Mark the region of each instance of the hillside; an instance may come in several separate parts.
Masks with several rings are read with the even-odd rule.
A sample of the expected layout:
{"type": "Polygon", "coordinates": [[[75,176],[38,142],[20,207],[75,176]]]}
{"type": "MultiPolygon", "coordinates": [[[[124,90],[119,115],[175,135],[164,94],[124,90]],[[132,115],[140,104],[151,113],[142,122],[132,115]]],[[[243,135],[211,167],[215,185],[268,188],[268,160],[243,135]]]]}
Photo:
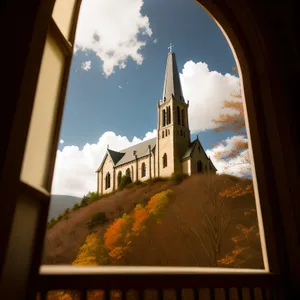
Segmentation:
{"type": "Polygon", "coordinates": [[[214,266],[256,268],[263,268],[252,183],[250,180],[224,175],[220,176],[193,175],[177,185],[170,181],[161,181],[129,188],[94,202],[87,206],[73,212],[47,231],[43,264],[87,264],[174,266],[196,266],[207,267],[214,266]],[[86,225],[95,212],[105,212],[107,220],[101,225],[90,228],[86,225]],[[92,249],[86,258],[84,251],[92,249]],[[92,258],[91,251],[96,251],[92,258]]]}
{"type": "Polygon", "coordinates": [[[56,218],[65,211],[65,209],[73,207],[75,203],[79,203],[81,200],[82,199],[77,197],[65,195],[51,195],[50,208],[49,207],[48,221],[53,218],[56,218]]]}

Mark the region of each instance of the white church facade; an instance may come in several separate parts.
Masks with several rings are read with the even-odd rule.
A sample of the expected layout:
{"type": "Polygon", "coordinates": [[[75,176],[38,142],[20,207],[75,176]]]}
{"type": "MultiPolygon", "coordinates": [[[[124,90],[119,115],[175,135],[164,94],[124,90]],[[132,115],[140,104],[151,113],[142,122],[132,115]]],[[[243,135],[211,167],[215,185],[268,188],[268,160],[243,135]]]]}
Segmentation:
{"type": "Polygon", "coordinates": [[[107,149],[106,153],[99,168],[97,170],[97,192],[100,194],[106,194],[118,189],[122,176],[126,175],[130,176],[133,182],[138,180],[143,181],[156,177],[168,177],[175,173],[181,173],[189,175],[196,173],[204,173],[211,172],[216,173],[216,169],[209,157],[206,154],[198,138],[191,142],[188,118],[188,113],[189,103],[185,101],[182,91],[179,74],[176,61],[175,53],[170,50],[167,60],[165,75],[163,95],[162,100],[157,103],[158,120],[157,133],[157,137],[140,143],[131,147],[118,151],[107,149]]]}

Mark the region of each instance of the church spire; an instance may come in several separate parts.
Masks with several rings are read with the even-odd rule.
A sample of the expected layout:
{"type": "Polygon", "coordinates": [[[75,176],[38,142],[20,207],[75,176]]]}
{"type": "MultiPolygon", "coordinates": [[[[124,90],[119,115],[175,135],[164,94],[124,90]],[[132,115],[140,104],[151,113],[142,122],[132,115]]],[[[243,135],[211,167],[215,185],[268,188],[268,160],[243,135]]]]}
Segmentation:
{"type": "Polygon", "coordinates": [[[174,47],[171,43],[168,49],[170,50],[168,54],[166,68],[164,84],[163,95],[163,102],[169,100],[172,96],[177,100],[184,102],[180,80],[179,74],[177,66],[175,54],[172,50],[173,46],[174,47]]]}

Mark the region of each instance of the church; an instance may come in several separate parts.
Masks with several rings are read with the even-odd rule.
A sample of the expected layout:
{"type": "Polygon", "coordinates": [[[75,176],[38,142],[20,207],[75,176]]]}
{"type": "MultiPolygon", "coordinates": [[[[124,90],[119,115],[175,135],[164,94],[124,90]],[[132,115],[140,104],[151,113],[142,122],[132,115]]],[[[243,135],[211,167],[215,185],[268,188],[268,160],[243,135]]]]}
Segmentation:
{"type": "Polygon", "coordinates": [[[128,148],[118,151],[108,148],[99,168],[97,170],[97,193],[102,194],[109,193],[117,189],[121,181],[122,176],[126,175],[130,176],[133,182],[138,180],[143,181],[156,177],[168,177],[175,173],[181,173],[189,175],[196,173],[205,173],[209,172],[216,173],[217,170],[210,159],[206,154],[197,136],[195,140],[191,142],[188,118],[189,101],[185,101],[182,91],[179,74],[177,66],[175,54],[170,45],[170,51],[167,58],[164,83],[163,98],[157,104],[158,121],[156,138],[150,139],[128,148]]]}

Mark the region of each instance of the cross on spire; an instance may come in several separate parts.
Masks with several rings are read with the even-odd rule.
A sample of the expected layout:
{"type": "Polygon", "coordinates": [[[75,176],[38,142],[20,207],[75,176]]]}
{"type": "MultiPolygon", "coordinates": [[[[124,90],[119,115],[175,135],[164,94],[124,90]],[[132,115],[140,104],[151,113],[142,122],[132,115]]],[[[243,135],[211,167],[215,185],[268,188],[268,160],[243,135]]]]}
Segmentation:
{"type": "Polygon", "coordinates": [[[171,44],[173,43],[170,43],[170,46],[167,48],[170,50],[169,53],[172,53],[172,48],[175,46],[171,44]]]}

